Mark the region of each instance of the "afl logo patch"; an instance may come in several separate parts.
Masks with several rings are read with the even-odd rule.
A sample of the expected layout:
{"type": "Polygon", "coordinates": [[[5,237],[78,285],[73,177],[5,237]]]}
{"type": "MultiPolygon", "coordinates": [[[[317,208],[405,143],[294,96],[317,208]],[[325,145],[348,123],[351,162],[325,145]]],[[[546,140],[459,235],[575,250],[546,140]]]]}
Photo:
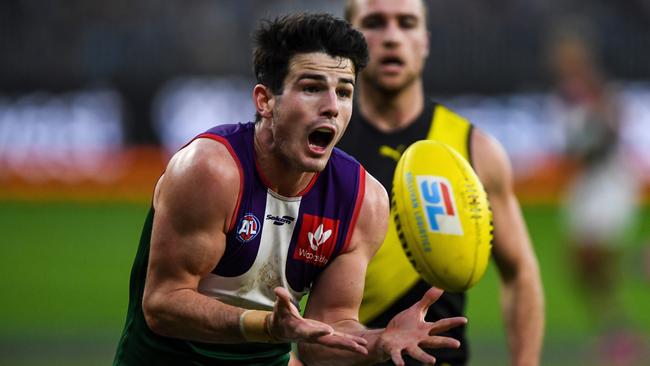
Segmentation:
{"type": "Polygon", "coordinates": [[[250,241],[254,239],[257,235],[260,229],[260,223],[257,217],[251,213],[246,213],[241,219],[238,225],[236,237],[240,242],[245,243],[250,241]]]}

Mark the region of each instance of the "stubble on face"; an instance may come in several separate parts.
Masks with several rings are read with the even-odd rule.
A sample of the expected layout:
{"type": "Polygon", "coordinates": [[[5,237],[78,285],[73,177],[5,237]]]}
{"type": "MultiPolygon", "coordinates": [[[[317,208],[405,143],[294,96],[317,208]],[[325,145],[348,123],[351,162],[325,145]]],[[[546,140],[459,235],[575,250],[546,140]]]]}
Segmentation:
{"type": "Polygon", "coordinates": [[[398,95],[405,90],[409,88],[420,79],[420,72],[418,71],[406,74],[399,82],[388,82],[377,73],[370,69],[358,75],[365,86],[371,88],[388,97],[393,97],[398,95]]]}

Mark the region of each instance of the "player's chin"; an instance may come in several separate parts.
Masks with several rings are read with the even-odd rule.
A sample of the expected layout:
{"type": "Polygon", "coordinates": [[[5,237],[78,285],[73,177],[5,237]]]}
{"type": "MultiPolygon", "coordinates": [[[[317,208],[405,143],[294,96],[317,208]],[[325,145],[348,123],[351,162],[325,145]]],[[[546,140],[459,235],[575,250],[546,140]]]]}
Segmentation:
{"type": "Polygon", "coordinates": [[[303,160],[302,165],[304,171],[309,172],[320,172],[325,169],[331,155],[331,149],[321,154],[318,154],[318,156],[310,156],[303,160]]]}
{"type": "Polygon", "coordinates": [[[408,84],[407,80],[403,77],[397,76],[386,76],[380,79],[377,82],[379,89],[387,93],[396,93],[402,91],[408,84]]]}

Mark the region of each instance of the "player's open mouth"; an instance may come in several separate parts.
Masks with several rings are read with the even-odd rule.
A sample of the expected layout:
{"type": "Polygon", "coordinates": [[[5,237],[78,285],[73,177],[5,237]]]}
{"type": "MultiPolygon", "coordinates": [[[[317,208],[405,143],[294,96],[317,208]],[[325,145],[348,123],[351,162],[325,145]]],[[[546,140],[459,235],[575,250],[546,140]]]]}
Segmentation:
{"type": "Polygon", "coordinates": [[[317,151],[321,151],[325,149],[332,141],[334,137],[334,131],[329,128],[322,127],[317,129],[310,133],[308,137],[309,143],[309,147],[317,151]]]}
{"type": "Polygon", "coordinates": [[[402,61],[399,57],[389,56],[390,57],[385,57],[381,59],[381,65],[386,66],[403,66],[404,64],[403,59],[402,61]]]}

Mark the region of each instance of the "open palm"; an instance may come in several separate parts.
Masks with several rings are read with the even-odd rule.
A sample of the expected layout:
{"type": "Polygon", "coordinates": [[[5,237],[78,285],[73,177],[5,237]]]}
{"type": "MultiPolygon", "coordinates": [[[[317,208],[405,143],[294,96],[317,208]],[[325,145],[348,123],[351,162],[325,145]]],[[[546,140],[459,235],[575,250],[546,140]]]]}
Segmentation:
{"type": "Polygon", "coordinates": [[[435,363],[435,358],[425,352],[422,348],[457,348],[461,345],[459,341],[449,337],[439,336],[437,334],[467,323],[467,319],[463,317],[446,318],[435,322],[427,322],[423,319],[429,307],[442,295],[443,291],[436,288],[430,288],[420,300],[409,308],[396,315],[389,323],[379,339],[379,346],[392,360],[398,366],[404,365],[402,352],[406,352],[412,357],[424,363],[431,364],[435,363]]]}

